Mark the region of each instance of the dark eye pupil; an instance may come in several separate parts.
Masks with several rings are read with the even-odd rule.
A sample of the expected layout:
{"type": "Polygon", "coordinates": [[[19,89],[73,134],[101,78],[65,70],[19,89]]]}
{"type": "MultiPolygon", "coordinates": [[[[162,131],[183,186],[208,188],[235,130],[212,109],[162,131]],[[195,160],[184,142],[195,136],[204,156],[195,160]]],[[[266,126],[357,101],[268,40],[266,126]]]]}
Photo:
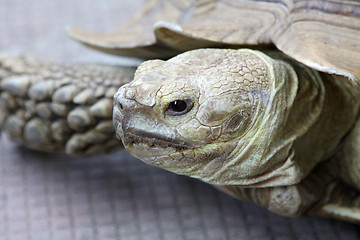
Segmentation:
{"type": "Polygon", "coordinates": [[[175,112],[182,112],[186,110],[187,108],[187,103],[185,101],[181,100],[177,100],[172,102],[169,104],[169,109],[170,109],[175,112]]]}
{"type": "Polygon", "coordinates": [[[185,114],[191,110],[193,106],[193,104],[192,100],[188,99],[183,99],[185,100],[176,100],[169,103],[165,111],[165,114],[174,116],[178,115],[182,115],[185,114]]]}

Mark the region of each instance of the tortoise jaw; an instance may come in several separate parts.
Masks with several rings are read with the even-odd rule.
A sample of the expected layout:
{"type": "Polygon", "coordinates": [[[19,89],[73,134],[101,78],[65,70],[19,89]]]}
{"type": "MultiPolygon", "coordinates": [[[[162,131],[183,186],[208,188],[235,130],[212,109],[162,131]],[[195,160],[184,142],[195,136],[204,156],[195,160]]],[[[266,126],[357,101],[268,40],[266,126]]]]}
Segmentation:
{"type": "Polygon", "coordinates": [[[140,117],[128,118],[129,113],[121,112],[115,105],[114,112],[114,123],[117,138],[121,140],[124,146],[129,153],[151,164],[152,159],[161,156],[169,155],[173,153],[198,147],[188,141],[184,141],[174,128],[171,127],[158,121],[154,122],[148,119],[146,121],[140,117]]]}
{"type": "Polygon", "coordinates": [[[155,133],[147,132],[143,130],[137,129],[128,129],[126,133],[123,137],[123,141],[125,145],[132,144],[138,144],[140,143],[148,145],[150,148],[154,147],[165,148],[169,148],[169,147],[177,149],[185,149],[192,148],[189,144],[184,141],[178,139],[172,138],[155,133]]]}
{"type": "Polygon", "coordinates": [[[169,141],[171,140],[158,135],[159,134],[154,134],[146,132],[138,131],[131,131],[129,132],[125,132],[121,139],[127,151],[134,156],[142,160],[148,164],[153,165],[153,161],[158,157],[168,156],[176,152],[180,152],[191,148],[184,143],[173,141],[169,141]]]}
{"type": "Polygon", "coordinates": [[[192,146],[186,142],[179,139],[174,138],[170,138],[161,134],[148,132],[140,129],[127,129],[124,133],[122,137],[122,140],[125,146],[132,146],[135,144],[142,144],[147,146],[150,148],[154,148],[154,147],[163,149],[172,148],[176,150],[182,150],[192,148],[194,147],[192,146]]]}

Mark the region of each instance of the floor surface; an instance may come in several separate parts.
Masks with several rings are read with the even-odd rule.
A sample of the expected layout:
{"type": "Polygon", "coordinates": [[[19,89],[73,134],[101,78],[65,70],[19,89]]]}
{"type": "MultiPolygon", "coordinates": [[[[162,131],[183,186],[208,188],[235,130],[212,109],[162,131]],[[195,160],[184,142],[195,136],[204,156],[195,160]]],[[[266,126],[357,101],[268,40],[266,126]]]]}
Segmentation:
{"type": "MultiPolygon", "coordinates": [[[[29,150],[9,140],[6,136],[2,135],[0,141],[0,240],[47,240],[51,239],[88,240],[107,240],[124,239],[128,240],[187,239],[192,240],[253,239],[257,240],[264,239],[284,240],[301,239],[305,240],[320,239],[329,240],[334,239],[351,240],[360,239],[360,232],[358,226],[340,221],[310,217],[291,219],[275,215],[252,204],[235,200],[219,192],[206,184],[173,174],[157,168],[147,166],[124,151],[108,155],[104,155],[88,159],[79,159],[60,154],[41,153],[29,150]]],[[[92,30],[109,30],[124,21],[140,7],[142,1],[109,0],[105,1],[91,0],[64,0],[58,1],[36,0],[2,0],[0,11],[0,52],[11,54],[24,53],[42,58],[68,62],[75,61],[89,61],[121,63],[126,61],[88,50],[67,38],[64,32],[64,26],[70,25],[92,30]]]]}

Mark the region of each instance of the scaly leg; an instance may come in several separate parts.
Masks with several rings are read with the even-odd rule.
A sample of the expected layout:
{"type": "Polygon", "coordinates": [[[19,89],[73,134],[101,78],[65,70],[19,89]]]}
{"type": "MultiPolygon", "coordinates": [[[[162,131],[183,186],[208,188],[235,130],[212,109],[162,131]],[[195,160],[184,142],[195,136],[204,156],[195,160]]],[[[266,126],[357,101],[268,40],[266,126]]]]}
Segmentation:
{"type": "Polygon", "coordinates": [[[324,195],[322,200],[320,201],[321,205],[320,207],[309,211],[309,214],[325,217],[329,217],[360,224],[360,191],[357,190],[339,181],[334,181],[326,187],[326,192],[324,195]]]}
{"type": "Polygon", "coordinates": [[[57,64],[49,62],[44,62],[24,57],[8,57],[0,56],[0,128],[13,139],[17,140],[30,148],[43,151],[65,152],[71,155],[77,155],[86,156],[104,153],[119,149],[122,145],[115,137],[112,121],[112,99],[115,92],[120,86],[132,80],[135,68],[82,64],[57,64]]]}
{"type": "Polygon", "coordinates": [[[360,224],[360,120],[358,120],[354,127],[344,140],[339,150],[329,162],[328,166],[328,170],[332,175],[341,180],[342,181],[335,182],[328,186],[324,205],[318,209],[317,214],[325,216],[338,218],[360,224]]]}
{"type": "Polygon", "coordinates": [[[215,186],[219,189],[239,199],[247,201],[253,202],[277,214],[290,217],[296,217],[304,215],[313,215],[334,218],[355,223],[360,225],[360,192],[351,186],[336,178],[332,173],[332,165],[330,161],[317,166],[303,181],[296,185],[264,188],[244,188],[233,186],[215,186]]]}

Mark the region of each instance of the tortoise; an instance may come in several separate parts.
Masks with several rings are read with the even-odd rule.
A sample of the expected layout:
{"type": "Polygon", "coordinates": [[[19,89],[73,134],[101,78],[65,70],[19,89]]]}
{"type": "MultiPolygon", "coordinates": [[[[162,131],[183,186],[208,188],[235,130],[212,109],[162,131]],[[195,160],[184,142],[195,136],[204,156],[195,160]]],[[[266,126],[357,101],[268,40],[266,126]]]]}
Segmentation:
{"type": "Polygon", "coordinates": [[[41,61],[24,57],[0,56],[0,127],[11,137],[34,149],[46,151],[64,151],[69,154],[86,156],[114,151],[122,147],[116,137],[122,140],[123,146],[132,154],[145,162],[179,174],[186,175],[206,182],[236,198],[253,202],[275,213],[290,217],[313,215],[335,218],[360,224],[360,120],[360,6],[357,1],[307,0],[252,1],[248,0],[195,0],[167,1],[151,0],[130,20],[111,33],[92,33],[74,28],[67,28],[69,36],[89,47],[110,54],[146,59],[138,68],[87,64],[69,65],[41,61]]]}

